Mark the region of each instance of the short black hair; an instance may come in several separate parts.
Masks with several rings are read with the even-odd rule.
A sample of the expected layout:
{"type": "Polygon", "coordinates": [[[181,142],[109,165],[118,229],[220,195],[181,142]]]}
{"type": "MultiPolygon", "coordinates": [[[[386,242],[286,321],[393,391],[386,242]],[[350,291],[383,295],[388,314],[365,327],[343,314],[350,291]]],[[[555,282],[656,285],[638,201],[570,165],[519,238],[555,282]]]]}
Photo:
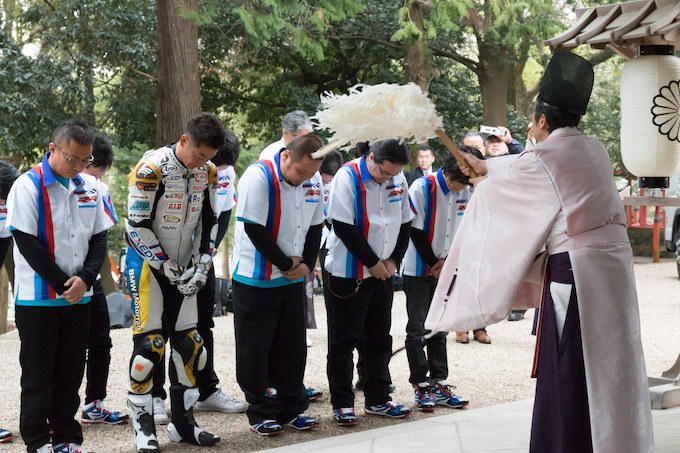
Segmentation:
{"type": "Polygon", "coordinates": [[[417,150],[418,152],[423,151],[429,151],[434,157],[434,152],[433,148],[427,145],[420,145],[417,150]]]}
{"type": "Polygon", "coordinates": [[[325,156],[319,170],[320,174],[326,174],[334,177],[338,169],[342,166],[344,162],[342,154],[336,150],[332,150],[325,156]]]}
{"type": "Polygon", "coordinates": [[[109,169],[112,166],[114,158],[114,152],[111,144],[106,138],[96,134],[92,152],[93,160],[88,166],[103,168],[109,169]]]}
{"type": "Polygon", "coordinates": [[[552,132],[556,129],[563,127],[577,127],[580,122],[581,115],[577,113],[571,113],[552,105],[542,101],[536,101],[534,105],[534,115],[536,120],[540,119],[541,115],[545,115],[548,126],[548,132],[552,132]]]}
{"type": "Polygon", "coordinates": [[[482,153],[475,147],[467,145],[459,145],[458,148],[459,152],[470,154],[478,158],[479,159],[485,159],[482,153]]]}
{"type": "Polygon", "coordinates": [[[17,169],[12,165],[10,163],[0,159],[0,199],[6,200],[8,196],[10,190],[14,182],[20,175],[17,169]]]}
{"type": "Polygon", "coordinates": [[[368,142],[359,142],[356,144],[355,151],[355,158],[358,158],[362,156],[368,152],[370,147],[368,142]]]}
{"type": "Polygon", "coordinates": [[[380,141],[371,145],[369,151],[373,153],[374,159],[377,164],[381,164],[386,160],[397,165],[405,165],[409,163],[410,158],[408,146],[404,140],[389,139],[380,141]]]}
{"type": "MultiPolygon", "coordinates": [[[[466,185],[470,185],[469,177],[463,173],[454,157],[449,157],[442,167],[443,174],[454,181],[466,185]]],[[[484,159],[484,157],[478,149],[472,146],[466,145],[459,145],[458,148],[459,152],[470,154],[480,159],[484,159]]]]}
{"type": "MultiPolygon", "coordinates": [[[[298,136],[289,142],[285,149],[290,150],[292,162],[299,162],[305,157],[311,158],[311,154],[319,150],[324,144],[321,138],[314,134],[307,134],[298,136]]],[[[321,158],[313,160],[320,160],[321,158]]]]}
{"type": "Polygon", "coordinates": [[[442,173],[448,178],[454,181],[465,185],[469,185],[469,177],[462,172],[455,158],[451,156],[447,159],[442,167],[442,173]]]}
{"type": "Polygon", "coordinates": [[[227,129],[225,130],[226,140],[223,145],[219,147],[215,156],[211,160],[216,166],[229,165],[234,166],[238,159],[240,152],[240,142],[236,135],[231,130],[227,129]]]}
{"type": "Polygon", "coordinates": [[[65,144],[69,144],[72,139],[80,145],[93,145],[95,140],[95,134],[87,124],[78,120],[69,120],[60,124],[55,130],[52,137],[52,142],[56,144],[62,143],[65,144]]]}
{"type": "Polygon", "coordinates": [[[209,113],[204,112],[196,115],[190,119],[186,127],[186,133],[190,138],[192,145],[197,146],[204,145],[215,150],[219,149],[226,140],[226,135],[225,130],[219,120],[209,113]]]}

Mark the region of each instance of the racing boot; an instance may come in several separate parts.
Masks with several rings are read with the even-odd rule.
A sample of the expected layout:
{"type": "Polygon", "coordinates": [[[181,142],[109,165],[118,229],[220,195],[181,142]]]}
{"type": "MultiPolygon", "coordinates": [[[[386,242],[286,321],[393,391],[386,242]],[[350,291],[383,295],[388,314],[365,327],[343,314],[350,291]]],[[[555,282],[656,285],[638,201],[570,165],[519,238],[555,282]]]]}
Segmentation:
{"type": "Polygon", "coordinates": [[[170,388],[171,412],[171,421],[167,427],[168,436],[172,442],[184,442],[201,446],[212,446],[220,441],[220,437],[202,430],[198,425],[193,416],[193,406],[198,401],[199,395],[199,390],[194,387],[174,386],[170,388]]]}
{"type": "Polygon", "coordinates": [[[134,441],[138,453],[148,453],[157,452],[159,448],[159,444],[156,435],[153,413],[152,394],[134,394],[130,393],[128,396],[128,406],[130,410],[130,418],[134,433],[134,441]]]}

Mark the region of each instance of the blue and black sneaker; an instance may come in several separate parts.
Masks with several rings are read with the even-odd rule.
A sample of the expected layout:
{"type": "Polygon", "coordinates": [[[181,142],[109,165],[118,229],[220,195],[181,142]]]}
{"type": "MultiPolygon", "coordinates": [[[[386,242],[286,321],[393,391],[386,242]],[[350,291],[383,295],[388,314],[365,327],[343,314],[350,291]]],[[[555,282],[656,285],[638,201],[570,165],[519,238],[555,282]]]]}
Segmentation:
{"type": "Polygon", "coordinates": [[[308,395],[309,401],[314,401],[322,397],[323,396],[323,392],[310,387],[306,389],[308,395]]]}
{"type": "Polygon", "coordinates": [[[418,410],[425,412],[431,412],[435,410],[435,403],[433,399],[431,386],[427,385],[419,385],[414,386],[414,391],[415,401],[417,405],[418,410]]]}
{"type": "Polygon", "coordinates": [[[402,405],[397,405],[391,401],[387,401],[386,403],[378,405],[365,407],[365,413],[375,415],[387,416],[391,418],[402,418],[411,415],[412,412],[411,409],[402,405]]]}
{"type": "Polygon", "coordinates": [[[2,429],[0,429],[0,443],[12,441],[13,437],[12,433],[6,430],[2,429]]]}
{"type": "Polygon", "coordinates": [[[264,420],[261,422],[253,425],[249,425],[250,430],[260,435],[265,436],[277,435],[281,433],[282,429],[281,425],[277,421],[273,420],[264,420]]]}
{"type": "Polygon", "coordinates": [[[355,426],[357,423],[357,418],[353,408],[340,408],[333,410],[333,415],[336,421],[337,425],[342,426],[355,426]]]}
{"type": "Polygon", "coordinates": [[[318,420],[304,413],[302,413],[284,425],[289,426],[301,431],[313,429],[318,428],[319,424],[318,420]]]}
{"type": "Polygon", "coordinates": [[[455,387],[445,384],[439,383],[435,385],[432,393],[435,404],[445,406],[452,408],[461,408],[469,404],[469,400],[466,399],[453,393],[455,387]]]}
{"type": "Polygon", "coordinates": [[[102,400],[96,400],[84,406],[81,418],[81,422],[84,424],[94,424],[99,423],[112,424],[117,424],[126,423],[129,419],[129,415],[119,412],[110,410],[104,406],[102,400]]]}

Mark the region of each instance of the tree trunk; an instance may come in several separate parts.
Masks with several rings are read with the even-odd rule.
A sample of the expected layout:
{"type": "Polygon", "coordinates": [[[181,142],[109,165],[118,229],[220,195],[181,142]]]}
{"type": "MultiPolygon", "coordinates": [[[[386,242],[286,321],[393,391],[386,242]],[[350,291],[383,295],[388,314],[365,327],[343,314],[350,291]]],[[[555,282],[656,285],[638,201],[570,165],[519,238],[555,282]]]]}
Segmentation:
{"type": "MultiPolygon", "coordinates": [[[[404,63],[406,82],[412,82],[416,84],[426,93],[432,76],[431,56],[425,54],[424,30],[422,10],[419,3],[413,2],[409,11],[409,20],[415,24],[422,34],[422,38],[418,41],[406,43],[404,63]]],[[[417,168],[417,147],[411,147],[411,168],[417,168]]]]}
{"type": "Polygon", "coordinates": [[[198,59],[198,29],[196,24],[189,20],[180,16],[180,11],[196,11],[196,0],[157,0],[158,28],[158,72],[156,145],[161,146],[178,140],[184,131],[189,118],[201,112],[200,79],[198,59]]]}
{"type": "Polygon", "coordinates": [[[483,124],[489,126],[507,126],[507,121],[508,85],[510,68],[507,62],[507,50],[500,46],[494,46],[491,48],[487,46],[480,46],[480,65],[481,69],[478,76],[481,93],[483,110],[483,124]]]}

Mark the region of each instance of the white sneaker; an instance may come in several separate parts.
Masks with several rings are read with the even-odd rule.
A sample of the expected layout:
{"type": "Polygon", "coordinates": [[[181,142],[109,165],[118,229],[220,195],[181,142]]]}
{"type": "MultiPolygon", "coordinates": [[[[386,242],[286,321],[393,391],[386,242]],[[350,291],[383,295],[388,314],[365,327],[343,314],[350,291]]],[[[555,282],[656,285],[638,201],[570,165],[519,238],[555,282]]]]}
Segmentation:
{"type": "Polygon", "coordinates": [[[54,453],[54,451],[51,444],[49,443],[47,444],[46,444],[36,450],[36,453],[54,453]]]}
{"type": "Polygon", "coordinates": [[[225,413],[238,413],[246,411],[246,405],[235,400],[229,397],[220,389],[219,389],[211,395],[204,401],[198,401],[194,406],[196,410],[207,411],[217,411],[225,413]]]}
{"type": "Polygon", "coordinates": [[[153,412],[154,424],[159,425],[167,425],[169,421],[169,418],[165,408],[164,401],[161,397],[153,397],[153,412]]]}
{"type": "Polygon", "coordinates": [[[64,443],[55,446],[53,450],[47,450],[50,451],[54,451],[54,453],[88,453],[80,444],[70,443],[64,443]]]}

